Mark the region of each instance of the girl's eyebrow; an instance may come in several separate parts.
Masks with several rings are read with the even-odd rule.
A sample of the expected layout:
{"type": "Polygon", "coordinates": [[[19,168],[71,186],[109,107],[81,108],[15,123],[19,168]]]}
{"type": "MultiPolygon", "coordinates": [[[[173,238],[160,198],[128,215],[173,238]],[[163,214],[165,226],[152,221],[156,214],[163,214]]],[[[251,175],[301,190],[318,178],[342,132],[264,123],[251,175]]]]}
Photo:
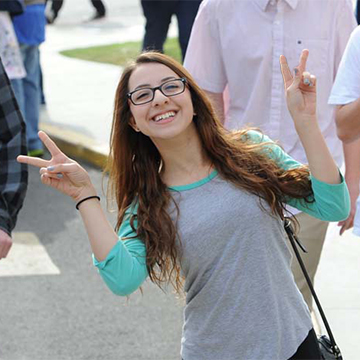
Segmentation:
{"type": "MultiPolygon", "coordinates": [[[[134,89],[136,90],[143,87],[149,87],[152,85],[148,84],[142,84],[138,86],[134,89]]],[[[161,79],[161,82],[164,82],[168,80],[175,79],[175,77],[173,76],[169,76],[171,77],[168,77],[161,79]]]]}

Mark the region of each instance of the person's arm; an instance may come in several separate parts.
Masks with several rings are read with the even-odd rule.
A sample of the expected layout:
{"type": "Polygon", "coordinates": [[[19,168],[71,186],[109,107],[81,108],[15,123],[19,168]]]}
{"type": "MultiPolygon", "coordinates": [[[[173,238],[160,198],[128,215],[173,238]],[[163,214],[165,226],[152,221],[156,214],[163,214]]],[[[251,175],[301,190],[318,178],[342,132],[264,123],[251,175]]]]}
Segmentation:
{"type": "Polygon", "coordinates": [[[360,137],[360,98],[350,103],[343,105],[337,105],[335,115],[336,118],[337,134],[340,140],[344,142],[350,142],[355,140],[360,137]]]}
{"type": "MultiPolygon", "coordinates": [[[[93,256],[94,265],[98,267],[100,274],[107,285],[113,293],[122,296],[126,296],[138,289],[148,276],[146,261],[146,248],[144,243],[136,237],[136,233],[129,223],[133,212],[128,209],[126,213],[118,234],[120,240],[116,244],[103,261],[99,261],[93,256]]],[[[134,227],[137,228],[137,221],[135,217],[134,223],[134,227]]]]}
{"type": "Polygon", "coordinates": [[[0,58],[0,165],[0,229],[2,232],[0,238],[0,259],[4,257],[8,254],[11,244],[11,232],[15,226],[18,214],[23,204],[27,188],[28,175],[27,166],[16,162],[16,156],[27,153],[26,142],[25,124],[22,117],[7,75],[0,58]]]}
{"type": "Polygon", "coordinates": [[[209,1],[207,2],[203,1],[200,6],[192,28],[191,34],[184,61],[184,66],[191,74],[197,83],[206,93],[212,102],[216,113],[223,124],[224,122],[224,112],[223,93],[228,82],[223,55],[220,34],[216,15],[217,11],[217,6],[222,6],[218,3],[209,1]]]}
{"type": "MultiPolygon", "coordinates": [[[[116,234],[106,217],[98,199],[92,199],[84,202],[78,207],[85,226],[93,253],[94,264],[99,270],[99,272],[104,281],[112,292],[117,295],[126,296],[137,290],[148,276],[146,264],[146,253],[145,244],[140,240],[136,238],[136,232],[130,227],[130,214],[126,215],[118,234],[116,234]],[[123,238],[132,238],[124,241],[123,238]]],[[[86,197],[96,195],[96,191],[90,187],[88,192],[84,192],[78,197],[77,201],[86,197]]],[[[54,171],[61,171],[64,169],[55,166],[54,171]]]]}
{"type": "Polygon", "coordinates": [[[356,202],[359,195],[360,175],[360,138],[359,140],[349,143],[344,143],[343,145],[345,164],[345,180],[348,187],[350,196],[351,204],[351,208],[349,217],[345,220],[338,223],[338,226],[340,226],[340,235],[344,234],[344,231],[349,229],[353,227],[356,210],[356,202]]]}
{"type": "MultiPolygon", "coordinates": [[[[78,203],[85,198],[97,196],[97,193],[86,170],[73,160],[67,157],[45,133],[40,130],[39,137],[52,156],[51,160],[45,160],[40,158],[25,156],[19,156],[17,161],[30,165],[35,166],[40,168],[41,179],[42,183],[55,189],[72,198],[75,203],[78,203]]],[[[78,208],[84,222],[92,250],[96,257],[100,261],[104,260],[116,243],[118,239],[117,235],[106,218],[97,198],[92,198],[81,203],[78,208]]]]}
{"type": "MultiPolygon", "coordinates": [[[[145,259],[145,245],[139,240],[119,241],[119,237],[136,236],[135,232],[130,233],[126,221],[129,221],[126,216],[125,223],[118,236],[107,219],[97,198],[91,198],[81,203],[78,207],[86,229],[96,264],[102,271],[102,275],[113,292],[120,295],[127,295],[136,289],[147,276],[145,261],[139,261],[145,259]]],[[[89,175],[79,164],[65,156],[51,139],[43,132],[39,132],[39,137],[52,155],[52,160],[47,160],[25,156],[18,156],[19,162],[39,167],[42,183],[55,189],[72,198],[76,204],[85,198],[97,196],[96,191],[91,182],[89,175]]]]}
{"type": "MultiPolygon", "coordinates": [[[[340,176],[341,180],[340,184],[331,184],[318,180],[310,173],[309,179],[311,182],[313,193],[310,198],[306,199],[300,198],[284,198],[284,202],[291,206],[312,216],[320,219],[324,221],[338,221],[346,219],[349,215],[350,205],[350,201],[347,186],[342,176],[340,176]]],[[[249,140],[255,143],[264,143],[263,150],[265,154],[275,161],[280,168],[287,170],[303,167],[304,165],[295,160],[267,136],[256,131],[251,130],[246,133],[249,137],[249,140]]]]}
{"type": "MultiPolygon", "coordinates": [[[[145,244],[136,237],[136,233],[132,228],[130,224],[130,219],[131,213],[127,213],[119,230],[119,234],[116,234],[107,219],[98,200],[94,199],[83,202],[79,207],[80,212],[88,235],[93,254],[93,261],[105,283],[114,294],[122,296],[126,296],[137,290],[145,280],[148,275],[146,264],[146,251],[145,244]],[[131,238],[126,240],[123,238],[131,238]]],[[[92,191],[87,194],[81,195],[81,199],[96,193],[92,191]]],[[[137,226],[136,220],[133,225],[137,226]]],[[[53,171],[59,171],[59,169],[53,171]]]]}
{"type": "Polygon", "coordinates": [[[336,105],[335,116],[338,136],[341,140],[346,142],[354,140],[360,137],[360,42],[360,27],[356,28],[356,24],[351,5],[346,4],[340,12],[338,13],[335,26],[336,30],[334,53],[334,73],[336,75],[329,99],[329,104],[336,105]]]}
{"type": "Polygon", "coordinates": [[[215,112],[222,124],[224,124],[225,119],[224,110],[224,106],[223,93],[216,93],[210,92],[205,90],[205,92],[210,99],[214,108],[215,112]]]}

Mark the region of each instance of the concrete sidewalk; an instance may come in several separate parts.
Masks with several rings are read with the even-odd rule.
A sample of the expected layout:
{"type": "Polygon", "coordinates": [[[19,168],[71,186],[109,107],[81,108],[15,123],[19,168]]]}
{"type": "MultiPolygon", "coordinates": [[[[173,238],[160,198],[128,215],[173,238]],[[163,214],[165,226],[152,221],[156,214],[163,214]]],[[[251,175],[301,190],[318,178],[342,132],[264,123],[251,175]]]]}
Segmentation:
{"type": "MultiPolygon", "coordinates": [[[[100,167],[104,164],[109,148],[108,148],[115,91],[122,69],[112,65],[100,64],[67,58],[59,54],[60,50],[120,42],[131,40],[138,40],[142,39],[144,22],[138,3],[124,0],[121,11],[115,12],[108,18],[96,23],[84,24],[79,22],[80,4],[89,6],[84,0],[77,0],[78,9],[64,9],[58,22],[47,29],[47,41],[42,45],[41,50],[47,105],[41,112],[41,129],[45,130],[59,145],[68,156],[79,158],[100,167]]],[[[337,235],[336,225],[332,224],[324,249],[316,281],[316,288],[345,360],[356,360],[360,358],[360,238],[352,235],[349,231],[341,238],[337,235]]],[[[175,24],[171,28],[172,34],[176,33],[175,24]]],[[[115,4],[114,0],[108,0],[109,5],[115,4]]]]}

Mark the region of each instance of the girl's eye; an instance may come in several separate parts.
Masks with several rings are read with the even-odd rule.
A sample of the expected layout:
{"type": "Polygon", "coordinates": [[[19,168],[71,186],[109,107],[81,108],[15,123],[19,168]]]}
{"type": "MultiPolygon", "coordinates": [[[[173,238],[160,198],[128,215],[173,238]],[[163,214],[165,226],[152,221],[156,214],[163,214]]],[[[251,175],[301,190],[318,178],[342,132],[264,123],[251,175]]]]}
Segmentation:
{"type": "Polygon", "coordinates": [[[178,91],[180,88],[179,84],[175,83],[169,83],[171,84],[166,84],[165,88],[164,86],[164,91],[167,92],[171,92],[178,91]]]}
{"type": "Polygon", "coordinates": [[[138,100],[142,100],[146,98],[151,96],[151,91],[147,90],[143,90],[143,91],[136,92],[135,95],[135,99],[138,100]]]}

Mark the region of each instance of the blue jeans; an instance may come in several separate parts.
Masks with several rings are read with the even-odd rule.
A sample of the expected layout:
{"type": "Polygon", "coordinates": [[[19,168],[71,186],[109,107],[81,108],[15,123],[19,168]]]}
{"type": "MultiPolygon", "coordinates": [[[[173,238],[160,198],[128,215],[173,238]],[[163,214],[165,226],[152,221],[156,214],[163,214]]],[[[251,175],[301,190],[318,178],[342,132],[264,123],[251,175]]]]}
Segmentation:
{"type": "Polygon", "coordinates": [[[43,148],[42,143],[38,136],[39,113],[41,92],[40,91],[40,75],[39,71],[40,67],[39,58],[39,49],[37,45],[20,44],[20,48],[27,75],[22,79],[16,79],[10,80],[21,111],[26,122],[27,136],[27,145],[29,151],[41,149],[43,148]]]}

